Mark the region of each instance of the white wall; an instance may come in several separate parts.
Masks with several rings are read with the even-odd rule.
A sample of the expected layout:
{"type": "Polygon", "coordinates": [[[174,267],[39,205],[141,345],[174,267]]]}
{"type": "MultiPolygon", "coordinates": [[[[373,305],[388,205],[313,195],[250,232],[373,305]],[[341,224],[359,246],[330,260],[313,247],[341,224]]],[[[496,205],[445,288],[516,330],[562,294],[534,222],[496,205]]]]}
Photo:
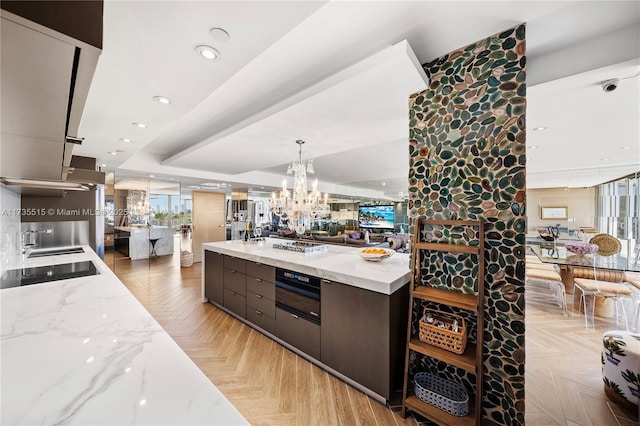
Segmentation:
{"type": "Polygon", "coordinates": [[[528,189],[526,194],[527,198],[527,214],[528,220],[527,227],[530,232],[541,226],[550,226],[559,223],[564,227],[571,229],[582,227],[595,227],[596,204],[595,187],[587,188],[560,188],[528,189]],[[564,220],[552,219],[554,220],[543,220],[540,216],[542,206],[547,207],[564,206],[568,207],[568,219],[564,220]]]}
{"type": "Polygon", "coordinates": [[[20,253],[20,240],[19,236],[21,224],[20,210],[21,206],[21,201],[20,194],[14,192],[8,189],[4,184],[0,184],[0,270],[4,271],[8,265],[12,263],[20,253]]]}

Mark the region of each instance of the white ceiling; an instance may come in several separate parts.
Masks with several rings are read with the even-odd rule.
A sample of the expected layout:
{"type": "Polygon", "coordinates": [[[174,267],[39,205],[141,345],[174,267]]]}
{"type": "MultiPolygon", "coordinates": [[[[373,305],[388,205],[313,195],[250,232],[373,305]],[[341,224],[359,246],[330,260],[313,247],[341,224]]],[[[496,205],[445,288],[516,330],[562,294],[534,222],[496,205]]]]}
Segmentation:
{"type": "Polygon", "coordinates": [[[527,187],[591,186],[640,169],[639,77],[624,79],[617,91],[605,94],[598,83],[612,77],[630,77],[640,72],[640,2],[584,1],[502,1],[326,2],[104,1],[104,46],[90,91],[79,134],[86,140],[73,154],[95,157],[110,170],[179,177],[190,181],[228,182],[236,187],[279,187],[289,162],[297,156],[296,138],[307,140],[303,152],[313,157],[321,191],[349,195],[385,196],[395,198],[407,187],[408,157],[406,100],[415,87],[417,73],[409,52],[403,59],[388,59],[392,47],[406,39],[420,64],[465,45],[523,22],[527,22],[528,144],[539,148],[528,150],[527,187]],[[194,53],[197,44],[210,44],[223,54],[218,62],[208,62],[194,53]],[[223,27],[232,37],[227,43],[218,43],[207,34],[211,27],[223,27]],[[168,107],[151,100],[157,94],[174,100],[168,107]],[[148,123],[146,130],[134,127],[131,122],[148,123]],[[543,132],[530,131],[537,126],[549,127],[543,132]],[[115,157],[106,152],[123,151],[115,157]]]}

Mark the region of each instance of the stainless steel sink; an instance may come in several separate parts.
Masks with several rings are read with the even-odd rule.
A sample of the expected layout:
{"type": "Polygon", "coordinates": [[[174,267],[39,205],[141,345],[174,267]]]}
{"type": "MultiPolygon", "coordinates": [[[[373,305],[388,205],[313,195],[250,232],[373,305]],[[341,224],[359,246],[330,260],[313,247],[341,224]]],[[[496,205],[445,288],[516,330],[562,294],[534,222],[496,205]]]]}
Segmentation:
{"type": "Polygon", "coordinates": [[[53,249],[44,249],[30,252],[27,258],[35,258],[40,257],[60,255],[71,254],[84,253],[83,247],[65,247],[67,248],[53,249]]]}

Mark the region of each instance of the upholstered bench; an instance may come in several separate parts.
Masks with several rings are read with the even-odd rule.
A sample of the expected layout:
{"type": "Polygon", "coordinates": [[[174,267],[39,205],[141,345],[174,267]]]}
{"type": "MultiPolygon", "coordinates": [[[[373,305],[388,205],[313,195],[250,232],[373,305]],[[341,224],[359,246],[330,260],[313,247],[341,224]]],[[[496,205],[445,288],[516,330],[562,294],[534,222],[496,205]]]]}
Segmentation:
{"type": "Polygon", "coordinates": [[[640,396],[640,334],[615,330],[604,333],[601,359],[602,367],[602,375],[604,383],[604,391],[608,398],[619,405],[637,412],[640,396]]]}
{"type": "MultiPolygon", "coordinates": [[[[627,286],[621,283],[583,278],[574,278],[574,294],[578,295],[576,290],[581,291],[580,298],[580,302],[579,312],[584,305],[585,325],[586,329],[594,328],[594,322],[596,297],[612,298],[618,301],[619,297],[632,296],[632,290],[627,286]],[[588,298],[586,296],[593,296],[588,298]]],[[[617,315],[616,321],[618,321],[620,315],[621,303],[616,307],[617,315]]],[[[628,320],[625,313],[625,324],[628,320]]],[[[575,296],[573,304],[575,309],[575,296]]]]}

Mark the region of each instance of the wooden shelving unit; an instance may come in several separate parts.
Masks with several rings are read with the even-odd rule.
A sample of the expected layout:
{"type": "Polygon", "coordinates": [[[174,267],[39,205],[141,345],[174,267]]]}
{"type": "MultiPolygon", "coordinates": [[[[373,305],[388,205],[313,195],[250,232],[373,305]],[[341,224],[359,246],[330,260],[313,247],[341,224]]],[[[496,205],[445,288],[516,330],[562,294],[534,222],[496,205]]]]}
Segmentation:
{"type": "Polygon", "coordinates": [[[484,305],[484,225],[482,221],[459,220],[437,220],[419,219],[415,225],[413,252],[413,268],[411,284],[404,378],[402,416],[406,416],[406,410],[411,410],[434,422],[443,425],[481,425],[482,388],[482,367],[483,351],[482,342],[484,327],[483,313],[484,305]],[[469,413],[463,417],[453,416],[419,399],[409,387],[409,362],[411,350],[415,352],[465,370],[476,375],[476,385],[475,394],[470,396],[469,413]],[[417,319],[412,316],[414,300],[422,300],[450,306],[460,310],[466,310],[476,315],[478,344],[467,343],[464,353],[459,355],[420,341],[417,335],[412,335],[412,325],[417,319]],[[422,285],[421,267],[423,256],[432,252],[467,254],[477,256],[478,272],[474,278],[477,284],[477,294],[465,294],[453,289],[449,290],[422,285]],[[424,229],[435,227],[471,227],[477,234],[477,245],[467,245],[454,243],[423,241],[424,229]]]}

